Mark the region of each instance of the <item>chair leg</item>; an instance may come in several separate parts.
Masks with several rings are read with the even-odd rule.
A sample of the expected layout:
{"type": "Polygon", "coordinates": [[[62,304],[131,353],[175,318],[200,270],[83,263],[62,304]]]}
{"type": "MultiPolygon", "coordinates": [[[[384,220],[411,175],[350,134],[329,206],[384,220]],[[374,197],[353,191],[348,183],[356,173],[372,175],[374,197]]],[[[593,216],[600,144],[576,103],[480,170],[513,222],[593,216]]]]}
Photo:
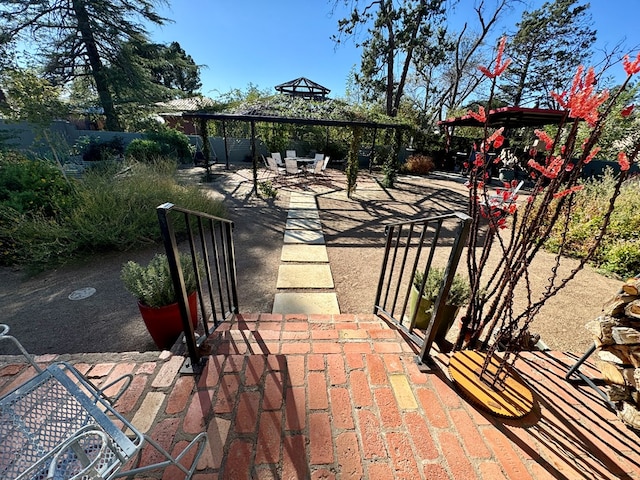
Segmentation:
{"type": "Polygon", "coordinates": [[[206,432],[202,432],[195,437],[175,458],[155,441],[147,435],[144,435],[145,440],[166,458],[167,460],[150,465],[136,468],[116,474],[113,478],[126,477],[134,476],[139,473],[157,469],[162,469],[172,465],[176,466],[180,470],[185,474],[184,480],[191,479],[201,456],[207,443],[208,437],[206,432]],[[188,469],[178,462],[196,445],[199,445],[191,465],[188,469]]]}

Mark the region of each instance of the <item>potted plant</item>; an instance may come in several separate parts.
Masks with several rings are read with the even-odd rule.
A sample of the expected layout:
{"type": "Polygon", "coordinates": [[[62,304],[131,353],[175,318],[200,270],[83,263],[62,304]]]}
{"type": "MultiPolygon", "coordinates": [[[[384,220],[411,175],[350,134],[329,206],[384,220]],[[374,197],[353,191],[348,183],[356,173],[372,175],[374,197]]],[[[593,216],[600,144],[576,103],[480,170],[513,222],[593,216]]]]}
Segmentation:
{"type": "MultiPolygon", "coordinates": [[[[435,339],[443,339],[457,316],[459,309],[469,301],[470,295],[470,284],[461,276],[455,273],[447,298],[444,308],[443,321],[437,331],[435,339]]],[[[444,269],[440,268],[431,268],[428,274],[424,289],[423,295],[418,305],[418,310],[415,321],[415,327],[421,329],[426,329],[431,319],[433,308],[444,279],[444,269]]],[[[413,278],[412,287],[409,302],[409,314],[411,319],[416,304],[423,278],[423,273],[420,271],[416,271],[413,278]]]]}
{"type": "MultiPolygon", "coordinates": [[[[121,271],[121,277],[127,290],[137,298],[140,311],[147,328],[158,348],[163,349],[169,349],[177,339],[183,330],[179,307],[170,272],[168,260],[166,254],[156,254],[146,267],[132,261],[124,264],[121,271]]],[[[181,252],[180,259],[185,286],[188,293],[188,301],[193,327],[197,326],[197,316],[196,275],[191,255],[181,252]]]]}

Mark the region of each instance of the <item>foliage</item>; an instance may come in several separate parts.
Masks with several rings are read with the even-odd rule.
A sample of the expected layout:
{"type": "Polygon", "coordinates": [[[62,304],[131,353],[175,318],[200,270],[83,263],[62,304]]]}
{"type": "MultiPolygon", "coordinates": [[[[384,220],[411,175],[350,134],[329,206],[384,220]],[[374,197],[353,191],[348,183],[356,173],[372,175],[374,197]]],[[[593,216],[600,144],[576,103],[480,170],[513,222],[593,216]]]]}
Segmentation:
{"type": "Polygon", "coordinates": [[[592,46],[596,38],[596,32],[592,29],[588,3],[580,5],[578,0],[549,0],[538,9],[530,12],[525,11],[510,44],[510,53],[512,64],[503,77],[504,82],[501,86],[505,98],[512,107],[535,102],[550,108],[557,108],[557,104],[548,96],[551,91],[561,92],[570,83],[572,72],[590,56],[592,46]]]}
{"type": "MultiPolygon", "coordinates": [[[[88,174],[82,182],[78,183],[73,201],[63,213],[54,218],[46,217],[34,210],[21,214],[11,209],[0,209],[0,263],[4,265],[16,264],[29,266],[33,269],[47,269],[78,257],[109,251],[123,251],[161,242],[156,210],[157,206],[168,201],[185,208],[221,217],[227,216],[221,201],[214,201],[196,186],[182,186],[175,182],[176,162],[162,162],[151,164],[132,164],[128,174],[124,176],[97,172],[88,174]]],[[[175,229],[178,234],[183,232],[185,226],[178,224],[175,229]]]]}
{"type": "Polygon", "coordinates": [[[144,38],[146,34],[145,25],[162,25],[167,21],[154,11],[156,0],[114,0],[110,1],[66,0],[55,2],[35,2],[27,0],[13,0],[0,3],[0,40],[4,40],[5,46],[22,43],[38,57],[48,76],[60,85],[80,76],[90,75],[93,79],[100,104],[104,111],[107,129],[114,131],[120,130],[120,125],[114,104],[106,66],[117,64],[118,56],[122,45],[129,40],[144,38]]]}
{"type": "Polygon", "coordinates": [[[437,54],[444,46],[445,31],[443,27],[445,4],[444,0],[424,1],[407,1],[397,5],[393,0],[386,0],[378,2],[366,3],[361,9],[358,1],[354,2],[350,17],[339,20],[338,25],[339,35],[333,38],[340,44],[341,38],[355,36],[360,28],[367,28],[367,37],[360,44],[363,50],[361,62],[361,75],[356,75],[356,79],[367,96],[365,100],[384,98],[385,112],[388,116],[395,117],[398,113],[409,71],[410,66],[419,56],[423,67],[425,63],[442,61],[442,55],[437,54]]]}
{"type": "MultiPolygon", "coordinates": [[[[578,258],[587,256],[597,237],[598,232],[604,221],[610,199],[614,193],[617,180],[611,169],[607,169],[602,179],[591,179],[584,182],[584,189],[575,193],[572,205],[564,205],[564,209],[572,208],[566,233],[557,225],[553,228],[545,245],[553,251],[578,258]]],[[[640,194],[637,181],[629,181],[622,185],[616,201],[615,208],[610,218],[608,231],[592,260],[594,266],[624,278],[631,277],[640,271],[640,212],[637,207],[640,194]]],[[[557,207],[559,199],[553,200],[557,207]]]]}
{"type": "Polygon", "coordinates": [[[162,156],[162,151],[161,145],[154,141],[147,139],[139,138],[131,141],[126,149],[126,155],[127,159],[145,163],[152,163],[162,156]]]}
{"type": "Polygon", "coordinates": [[[141,162],[148,163],[156,161],[159,158],[167,158],[179,160],[183,162],[192,160],[192,150],[187,136],[176,130],[162,127],[164,128],[157,128],[146,133],[144,138],[135,139],[131,141],[127,147],[126,152],[127,157],[141,162]]]}
{"type": "Polygon", "coordinates": [[[52,120],[65,117],[68,111],[67,105],[60,100],[61,89],[53,85],[46,80],[39,78],[34,71],[13,68],[2,71],[0,82],[6,95],[6,102],[0,102],[0,112],[10,119],[21,120],[48,127],[52,120]]]}
{"type": "Polygon", "coordinates": [[[122,156],[124,153],[124,142],[122,137],[117,136],[109,140],[102,141],[98,138],[94,137],[87,139],[87,137],[81,138],[76,142],[76,148],[82,150],[82,157],[84,161],[101,161],[110,160],[122,156]]]}
{"type": "MultiPolygon", "coordinates": [[[[123,265],[121,272],[121,278],[127,290],[137,298],[140,303],[152,308],[158,308],[178,302],[171,276],[168,260],[166,254],[156,254],[146,266],[141,266],[138,262],[129,261],[123,265]]],[[[190,294],[197,289],[196,273],[191,255],[186,253],[179,253],[179,259],[187,293],[190,294]]]]}
{"type": "Polygon", "coordinates": [[[435,169],[435,164],[432,158],[428,156],[424,155],[411,155],[407,160],[405,167],[406,171],[412,174],[424,175],[429,173],[435,169]]]}
{"type": "Polygon", "coordinates": [[[31,160],[16,152],[0,152],[0,209],[10,209],[19,214],[32,213],[41,215],[45,218],[55,218],[67,211],[73,203],[74,197],[73,189],[56,166],[49,161],[40,159],[31,160]]]}
{"type": "MultiPolygon", "coordinates": [[[[466,304],[470,299],[471,291],[469,281],[456,273],[454,277],[447,297],[446,304],[460,307],[466,304]]],[[[444,269],[435,267],[431,267],[428,273],[422,297],[434,303],[436,300],[444,281],[444,269]]],[[[413,286],[420,291],[424,276],[421,271],[416,271],[413,280],[413,286]]]]}
{"type": "Polygon", "coordinates": [[[153,141],[160,145],[162,156],[176,158],[182,162],[191,160],[192,156],[191,148],[188,137],[184,134],[174,129],[164,127],[160,127],[145,134],[149,140],[153,141]]]}
{"type": "Polygon", "coordinates": [[[263,197],[268,198],[273,198],[273,199],[277,198],[278,192],[271,181],[263,181],[258,183],[258,188],[263,197]]]}

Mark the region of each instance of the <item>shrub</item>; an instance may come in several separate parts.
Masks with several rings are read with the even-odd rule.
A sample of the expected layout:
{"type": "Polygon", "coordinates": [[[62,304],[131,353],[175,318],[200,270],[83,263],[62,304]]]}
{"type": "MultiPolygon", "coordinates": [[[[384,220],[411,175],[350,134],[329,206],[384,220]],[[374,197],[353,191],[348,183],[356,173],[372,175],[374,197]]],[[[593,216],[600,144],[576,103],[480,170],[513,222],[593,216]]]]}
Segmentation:
{"type": "Polygon", "coordinates": [[[161,145],[154,141],[146,139],[135,139],[130,142],[126,149],[126,153],[127,159],[145,163],[152,163],[161,157],[162,151],[161,145]]]}
{"type": "MultiPolygon", "coordinates": [[[[640,271],[640,211],[637,207],[640,196],[640,189],[637,182],[628,181],[622,185],[621,192],[616,201],[607,232],[592,261],[593,266],[610,273],[625,277],[633,276],[640,271]]],[[[612,170],[608,168],[601,179],[590,179],[584,182],[584,188],[575,194],[574,205],[571,213],[569,226],[565,236],[559,228],[554,229],[544,246],[556,253],[562,244],[564,254],[578,258],[584,257],[593,244],[604,217],[610,199],[613,193],[616,180],[612,170]]]]}
{"type": "Polygon", "coordinates": [[[147,133],[147,138],[152,141],[156,142],[160,147],[161,155],[166,157],[177,158],[180,162],[191,161],[192,153],[188,137],[184,134],[174,129],[164,128],[160,128],[160,129],[147,133]]]}
{"type": "MultiPolygon", "coordinates": [[[[470,295],[470,286],[469,281],[464,278],[459,274],[455,273],[447,298],[446,305],[463,306],[469,301],[470,295]]],[[[431,302],[435,302],[439,293],[444,280],[444,268],[432,267],[428,273],[423,294],[423,298],[430,300],[431,302]]],[[[423,273],[416,270],[413,280],[413,285],[419,290],[423,280],[423,273]]]]}
{"type": "Polygon", "coordinates": [[[435,164],[432,158],[428,156],[424,155],[411,155],[407,160],[405,167],[406,171],[410,173],[420,175],[424,175],[429,173],[435,169],[435,164]]]}
{"type": "Polygon", "coordinates": [[[124,145],[124,140],[120,137],[115,137],[107,141],[102,141],[98,138],[90,138],[84,149],[82,156],[84,161],[102,161],[111,160],[119,157],[123,155],[125,150],[124,145]]]}
{"type": "Polygon", "coordinates": [[[74,197],[72,187],[56,165],[46,160],[37,159],[31,160],[16,152],[0,152],[0,208],[10,208],[21,214],[29,213],[40,214],[47,218],[57,216],[71,205],[74,197]]]}
{"type": "MultiPolygon", "coordinates": [[[[200,211],[224,218],[226,213],[222,202],[213,200],[196,186],[180,186],[175,180],[175,162],[166,162],[153,164],[134,164],[127,176],[114,176],[110,174],[96,173],[88,174],[83,182],[78,183],[73,203],[64,213],[52,218],[48,218],[39,213],[30,212],[22,214],[13,209],[0,209],[0,263],[7,265],[18,264],[41,270],[61,264],[68,260],[86,255],[109,251],[120,251],[161,242],[156,209],[159,204],[170,202],[192,210],[200,211]]],[[[179,221],[175,229],[181,234],[185,227],[179,221]]]]}

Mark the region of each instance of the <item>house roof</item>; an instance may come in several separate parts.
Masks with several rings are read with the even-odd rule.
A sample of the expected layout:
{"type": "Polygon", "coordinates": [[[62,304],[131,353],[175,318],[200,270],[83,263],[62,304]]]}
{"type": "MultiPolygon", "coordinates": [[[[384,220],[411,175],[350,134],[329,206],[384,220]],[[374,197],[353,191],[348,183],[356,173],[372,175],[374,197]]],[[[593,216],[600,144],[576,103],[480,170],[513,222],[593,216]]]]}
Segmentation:
{"type": "Polygon", "coordinates": [[[211,107],[216,105],[215,101],[210,98],[202,96],[195,96],[193,97],[177,99],[164,102],[158,102],[156,106],[168,112],[174,112],[197,111],[207,107],[211,107]]]}
{"type": "Polygon", "coordinates": [[[289,95],[315,99],[324,98],[330,93],[329,89],[304,77],[301,77],[281,84],[274,87],[278,92],[289,95]]]}

